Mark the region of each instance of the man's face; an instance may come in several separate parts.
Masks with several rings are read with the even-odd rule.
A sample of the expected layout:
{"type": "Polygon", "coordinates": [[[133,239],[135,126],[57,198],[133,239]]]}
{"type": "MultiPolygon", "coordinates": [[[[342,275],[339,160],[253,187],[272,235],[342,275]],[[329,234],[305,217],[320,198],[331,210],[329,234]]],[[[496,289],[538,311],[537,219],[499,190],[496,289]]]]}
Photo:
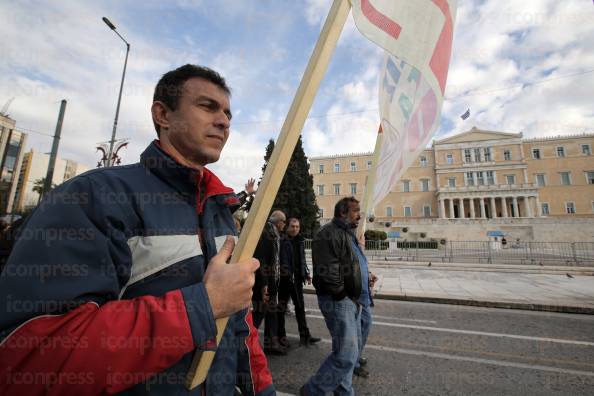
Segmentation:
{"type": "Polygon", "coordinates": [[[350,225],[351,228],[357,228],[358,226],[359,221],[361,217],[360,214],[360,207],[359,203],[349,202],[349,208],[345,219],[346,223],[350,225]]]}
{"type": "Polygon", "coordinates": [[[300,224],[298,220],[294,219],[292,220],[291,220],[287,228],[287,233],[290,237],[294,237],[299,234],[300,230],[300,224]]]}
{"type": "Polygon", "coordinates": [[[183,85],[179,99],[177,109],[173,111],[168,108],[167,115],[168,124],[166,129],[161,128],[161,140],[167,140],[178,152],[182,157],[193,164],[204,165],[215,162],[219,159],[222,150],[228,138],[231,118],[229,95],[218,86],[206,80],[199,78],[190,78],[183,85]]]}
{"type": "Polygon", "coordinates": [[[283,215],[275,224],[275,225],[278,231],[281,232],[284,230],[286,223],[286,219],[283,215]]]}

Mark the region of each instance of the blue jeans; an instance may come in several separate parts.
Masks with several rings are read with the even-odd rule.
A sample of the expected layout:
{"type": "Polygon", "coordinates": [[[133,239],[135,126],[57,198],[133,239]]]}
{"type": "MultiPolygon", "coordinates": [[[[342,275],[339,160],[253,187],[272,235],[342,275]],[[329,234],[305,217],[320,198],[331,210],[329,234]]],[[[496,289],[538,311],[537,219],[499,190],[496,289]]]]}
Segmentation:
{"type": "Polygon", "coordinates": [[[358,358],[356,362],[356,367],[360,367],[359,360],[362,356],[363,350],[366,344],[372,323],[372,306],[361,306],[361,314],[360,319],[361,325],[361,331],[359,339],[360,340],[359,349],[359,353],[358,358]]]}
{"type": "Polygon", "coordinates": [[[316,373],[305,386],[306,392],[311,395],[324,395],[333,391],[335,395],[355,395],[352,386],[352,375],[359,353],[359,337],[361,331],[360,308],[350,298],[345,298],[339,301],[335,301],[328,295],[318,295],[318,303],[325,320],[328,329],[332,338],[332,352],[322,364],[316,373]]]}

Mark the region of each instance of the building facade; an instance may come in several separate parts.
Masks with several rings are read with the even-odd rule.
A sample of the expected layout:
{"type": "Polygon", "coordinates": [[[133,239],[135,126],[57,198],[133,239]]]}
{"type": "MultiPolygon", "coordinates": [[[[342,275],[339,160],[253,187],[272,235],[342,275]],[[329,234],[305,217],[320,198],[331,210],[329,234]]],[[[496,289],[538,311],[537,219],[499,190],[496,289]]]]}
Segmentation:
{"type": "MultiPolygon", "coordinates": [[[[33,208],[38,204],[41,197],[36,188],[40,181],[46,177],[50,154],[37,152],[31,150],[24,154],[23,161],[18,179],[14,203],[14,211],[19,213],[33,208]]],[[[77,163],[74,161],[57,157],[54,170],[52,185],[58,185],[69,179],[90,169],[88,166],[77,163]]]]}
{"type": "Polygon", "coordinates": [[[0,114],[0,214],[12,213],[14,205],[14,200],[16,192],[17,182],[19,176],[24,153],[24,149],[27,138],[27,134],[16,130],[16,121],[7,116],[0,114]]]}
{"type": "MultiPolygon", "coordinates": [[[[375,221],[370,228],[383,229],[396,235],[400,230],[414,228],[419,234],[441,239],[472,239],[480,235],[485,240],[489,231],[496,230],[525,239],[533,239],[547,228],[546,224],[554,225],[579,223],[582,231],[588,229],[587,240],[594,239],[594,157],[592,153],[594,134],[574,136],[523,139],[522,134],[480,130],[472,127],[469,131],[433,142],[431,149],[424,150],[387,197],[375,208],[375,221]]],[[[365,182],[372,159],[371,153],[310,158],[310,170],[314,178],[314,187],[321,212],[321,223],[332,219],[334,203],[342,197],[352,195],[362,199],[365,182]]]]}

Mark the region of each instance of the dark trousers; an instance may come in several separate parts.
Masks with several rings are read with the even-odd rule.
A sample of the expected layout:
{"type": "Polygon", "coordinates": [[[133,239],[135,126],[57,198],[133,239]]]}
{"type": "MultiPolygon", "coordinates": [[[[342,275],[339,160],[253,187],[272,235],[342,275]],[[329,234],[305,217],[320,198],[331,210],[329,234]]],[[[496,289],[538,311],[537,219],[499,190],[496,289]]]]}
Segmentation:
{"type": "Polygon", "coordinates": [[[294,282],[288,277],[281,276],[279,288],[279,310],[277,319],[278,323],[278,336],[281,338],[286,337],[285,320],[285,316],[287,309],[289,298],[292,300],[295,307],[295,313],[297,321],[299,333],[301,338],[308,338],[310,335],[306,320],[305,311],[303,291],[303,286],[302,282],[294,282]]]}
{"type": "Polygon", "coordinates": [[[262,300],[253,300],[253,311],[252,313],[253,323],[256,329],[258,329],[264,320],[264,347],[266,348],[274,346],[278,343],[278,320],[277,320],[279,309],[280,311],[278,300],[278,292],[274,289],[269,289],[269,301],[266,305],[262,300]]]}

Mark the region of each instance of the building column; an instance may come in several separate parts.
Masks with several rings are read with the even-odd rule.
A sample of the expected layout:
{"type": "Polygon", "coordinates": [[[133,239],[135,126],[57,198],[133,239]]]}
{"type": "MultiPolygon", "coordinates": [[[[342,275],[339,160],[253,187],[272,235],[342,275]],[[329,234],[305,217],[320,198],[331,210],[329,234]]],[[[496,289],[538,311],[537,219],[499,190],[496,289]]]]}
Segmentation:
{"type": "Polygon", "coordinates": [[[529,201],[529,196],[524,196],[524,200],[525,212],[525,217],[529,217],[529,218],[533,217],[532,212],[529,201]]]}
{"type": "Polygon", "coordinates": [[[454,212],[453,198],[449,198],[449,208],[450,214],[449,218],[453,219],[454,217],[455,219],[454,212]]]}
{"type": "Polygon", "coordinates": [[[506,197],[501,197],[502,213],[503,217],[506,218],[508,217],[507,204],[507,202],[506,197]]]}
{"type": "Polygon", "coordinates": [[[480,208],[481,218],[486,218],[486,213],[484,205],[484,199],[485,198],[481,197],[479,203],[480,201],[480,208]]]}
{"type": "Polygon", "coordinates": [[[541,217],[542,215],[542,209],[540,204],[539,197],[537,196],[535,196],[536,212],[536,217],[541,217]]]}
{"type": "Polygon", "coordinates": [[[472,198],[469,198],[470,210],[470,216],[473,220],[476,216],[475,215],[475,205],[474,198],[470,197],[472,198]]]}
{"type": "Polygon", "coordinates": [[[515,195],[513,198],[512,196],[512,201],[514,212],[514,217],[519,217],[518,203],[517,198],[515,195]]]}
{"type": "Polygon", "coordinates": [[[463,219],[465,218],[464,198],[462,197],[463,198],[459,198],[459,210],[460,218],[463,219]]]}
{"type": "Polygon", "coordinates": [[[446,218],[445,207],[444,199],[440,199],[439,201],[440,217],[440,218],[444,219],[446,218]]]}
{"type": "Polygon", "coordinates": [[[490,200],[492,216],[492,218],[496,218],[498,217],[496,209],[496,206],[495,197],[491,197],[490,200]]]}

